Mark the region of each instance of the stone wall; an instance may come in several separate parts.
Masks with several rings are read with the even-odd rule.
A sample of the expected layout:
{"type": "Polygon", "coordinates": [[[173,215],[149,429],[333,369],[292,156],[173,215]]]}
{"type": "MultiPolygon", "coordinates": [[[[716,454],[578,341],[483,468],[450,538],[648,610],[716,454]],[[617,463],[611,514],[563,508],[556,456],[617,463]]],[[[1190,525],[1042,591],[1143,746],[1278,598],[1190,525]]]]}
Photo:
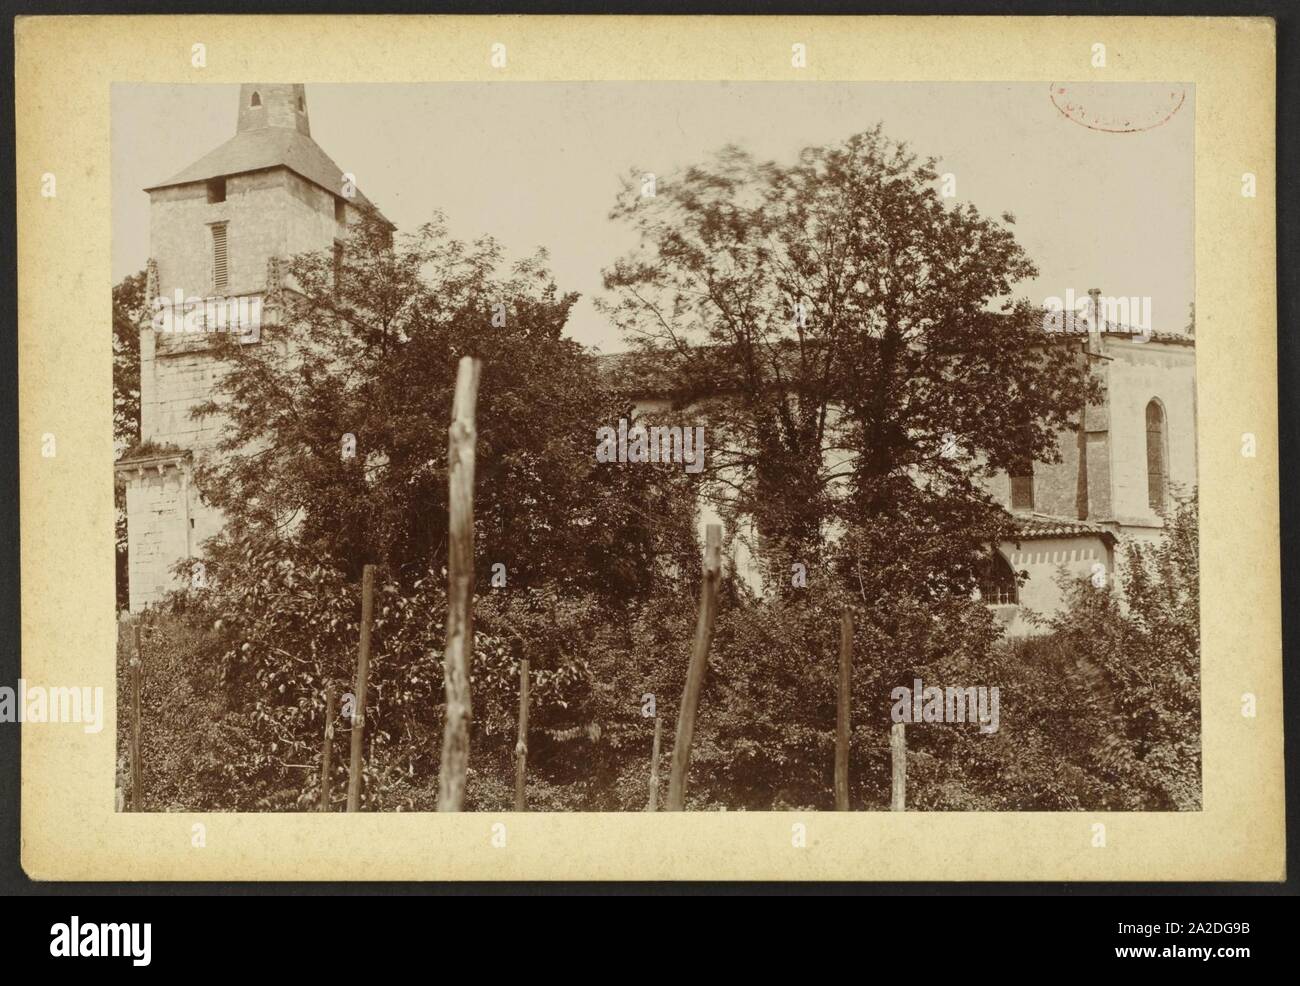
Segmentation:
{"type": "Polygon", "coordinates": [[[1195,350],[1191,347],[1149,342],[1145,344],[1121,341],[1107,343],[1107,355],[1113,356],[1110,409],[1113,458],[1117,465],[1113,486],[1114,518],[1124,528],[1161,528],[1163,522],[1149,507],[1146,459],[1146,405],[1153,399],[1159,400],[1165,410],[1168,476],[1170,483],[1189,490],[1197,484],[1195,350]]]}
{"type": "MultiPolygon", "coordinates": [[[[1189,490],[1197,484],[1196,440],[1195,349],[1189,345],[1151,341],[1142,343],[1123,338],[1104,337],[1104,362],[1095,369],[1104,386],[1104,403],[1088,408],[1083,431],[1061,431],[1058,444],[1062,462],[1054,464],[1034,463],[1034,512],[1056,517],[1115,523],[1117,531],[1158,532],[1163,523],[1148,505],[1145,410],[1149,400],[1159,399],[1166,414],[1168,474],[1170,483],[1189,490]]],[[[1011,505],[1009,477],[999,474],[988,486],[989,492],[1009,510],[1011,505]]]]}
{"type": "Polygon", "coordinates": [[[1069,579],[1091,578],[1097,570],[1094,566],[1100,565],[1106,579],[1110,581],[1114,573],[1114,552],[1108,540],[1099,535],[1078,535],[1069,537],[1037,539],[1002,543],[998,548],[1016,573],[1026,572],[1028,577],[1019,589],[1019,606],[998,606],[994,608],[1010,635],[1017,636],[1043,632],[1042,628],[1030,624],[1025,617],[1026,608],[1048,617],[1061,609],[1064,601],[1062,590],[1057,581],[1062,569],[1069,579]]]}
{"type": "Polygon", "coordinates": [[[148,603],[157,601],[175,583],[170,569],[178,559],[190,556],[190,487],[187,466],[180,460],[142,463],[130,470],[120,466],[119,474],[126,482],[126,505],[129,526],[128,565],[131,612],[139,611],[148,603]]]}
{"type": "MultiPolygon", "coordinates": [[[[170,569],[178,559],[197,556],[205,539],[221,531],[223,515],[205,503],[192,480],[194,466],[203,462],[220,438],[225,424],[219,415],[197,420],[190,415],[194,408],[211,398],[225,366],[212,356],[203,337],[165,336],[145,327],[141,334],[141,440],[190,452],[165,466],[119,468],[126,485],[130,609],[136,612],[176,585],[170,569]]],[[[263,294],[269,258],[330,249],[347,231],[335,220],[335,196],[283,167],[227,177],[225,202],[209,203],[206,181],[151,192],[151,251],[157,266],[159,296],[172,302],[178,289],[183,298],[213,296],[211,223],[226,221],[229,273],[225,296],[263,294]]],[[[349,202],[348,219],[357,214],[349,202]]]]}
{"type": "MultiPolygon", "coordinates": [[[[151,193],[151,253],[157,264],[160,294],[170,299],[178,289],[186,297],[206,297],[214,294],[212,238],[208,227],[219,222],[227,223],[228,295],[251,293],[264,288],[267,259],[272,256],[287,258],[299,253],[330,250],[334,241],[345,236],[345,226],[335,220],[336,196],[283,167],[227,176],[225,202],[208,203],[206,181],[158,189],[151,193]]],[[[345,203],[349,220],[356,217],[355,206],[345,203]]]]}

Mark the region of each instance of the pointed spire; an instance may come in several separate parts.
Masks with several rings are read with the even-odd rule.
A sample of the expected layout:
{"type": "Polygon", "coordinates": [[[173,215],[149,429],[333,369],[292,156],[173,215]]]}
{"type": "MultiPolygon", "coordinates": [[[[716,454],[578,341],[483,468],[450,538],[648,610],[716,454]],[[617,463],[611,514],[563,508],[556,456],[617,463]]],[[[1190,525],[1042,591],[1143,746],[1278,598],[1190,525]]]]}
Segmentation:
{"type": "Polygon", "coordinates": [[[311,136],[305,96],[305,86],[301,84],[271,83],[243,83],[241,87],[237,128],[237,132],[274,128],[294,129],[306,136],[311,136]]]}

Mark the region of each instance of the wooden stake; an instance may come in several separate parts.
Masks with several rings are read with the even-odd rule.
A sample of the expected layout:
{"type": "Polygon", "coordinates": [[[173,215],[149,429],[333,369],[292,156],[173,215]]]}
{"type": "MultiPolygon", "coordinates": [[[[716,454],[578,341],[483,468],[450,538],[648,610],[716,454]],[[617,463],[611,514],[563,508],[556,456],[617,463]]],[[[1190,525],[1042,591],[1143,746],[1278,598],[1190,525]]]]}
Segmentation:
{"type": "Polygon", "coordinates": [[[842,610],[840,625],[839,677],[834,785],[837,811],[849,811],[849,793],[848,770],[850,730],[850,711],[853,623],[851,611],[846,607],[842,610]]]}
{"type": "Polygon", "coordinates": [[[142,674],[143,658],[141,628],[138,622],[134,627],[135,656],[129,663],[129,676],[131,692],[131,731],[130,738],[131,792],[132,810],[136,812],[144,812],[144,799],[141,730],[142,674]]]}
{"type": "Polygon", "coordinates": [[[681,703],[674,745],[667,803],[667,809],[671,811],[683,811],[691,747],[700,692],[707,668],[708,654],[716,616],[716,602],[720,571],[721,525],[711,524],[706,527],[706,542],[696,634],[681,703]]]}
{"type": "Polygon", "coordinates": [[[659,769],[662,723],[660,717],[656,716],[653,742],[651,770],[650,769],[648,811],[653,812],[658,810],[659,769]]]}
{"type": "Polygon", "coordinates": [[[324,738],[322,747],[320,784],[321,790],[319,811],[324,812],[330,811],[330,799],[332,756],[334,733],[335,703],[336,696],[334,683],[327,685],[324,738]]]}
{"type": "Polygon", "coordinates": [[[361,787],[363,762],[363,746],[368,679],[368,668],[370,652],[370,636],[373,610],[374,564],[366,564],[363,569],[362,588],[362,610],[351,736],[351,756],[347,805],[347,812],[358,812],[361,787]]]}
{"type": "Polygon", "coordinates": [[[520,670],[520,698],[516,755],[516,777],[514,810],[518,812],[526,811],[526,782],[527,738],[529,703],[529,659],[521,659],[520,670]]]}
{"type": "Polygon", "coordinates": [[[448,442],[449,486],[449,542],[446,641],[444,652],[444,678],[446,697],[445,723],[440,765],[438,811],[461,811],[464,799],[469,752],[469,730],[471,719],[470,668],[473,646],[473,491],[476,435],[475,420],[480,361],[467,356],[459,362],[448,442]]]}
{"type": "Polygon", "coordinates": [[[900,722],[892,725],[890,735],[892,769],[891,811],[905,811],[906,759],[905,724],[900,722]]]}

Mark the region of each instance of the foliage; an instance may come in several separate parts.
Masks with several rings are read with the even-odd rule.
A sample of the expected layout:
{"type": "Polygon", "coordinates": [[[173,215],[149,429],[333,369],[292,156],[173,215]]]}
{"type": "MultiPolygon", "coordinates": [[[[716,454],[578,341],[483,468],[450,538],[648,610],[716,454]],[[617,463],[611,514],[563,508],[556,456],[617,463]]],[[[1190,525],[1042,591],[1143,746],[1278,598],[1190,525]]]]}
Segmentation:
{"type": "Polygon", "coordinates": [[[659,182],[652,197],[630,181],[612,215],[638,231],[642,245],[605,273],[613,298],[603,307],[633,342],[668,364],[682,384],[679,399],[703,414],[711,429],[709,475],[715,496],[755,522],[776,571],[820,548],[830,519],[869,528],[906,498],[912,524],[943,523],[959,558],[986,541],[998,515],[980,487],[981,480],[1030,460],[1057,461],[1057,435],[1099,391],[1078,353],[1043,336],[1041,314],[1010,295],[1016,283],[1037,273],[1010,230],[1014,218],[986,219],[970,204],[949,208],[936,192],[934,160],[921,160],[876,127],[833,146],[806,148],[793,166],[759,161],[731,146],[712,162],[659,182]],[[985,514],[975,526],[945,523],[954,512],[967,519],[978,505],[985,514]]]}
{"type": "MultiPolygon", "coordinates": [[[[693,748],[687,803],[692,810],[831,809],[839,614],[846,605],[854,614],[850,795],[854,809],[885,810],[890,793],[888,734],[893,688],[914,684],[999,687],[999,729],[990,735],[966,724],[915,724],[907,726],[909,810],[1193,810],[1200,805],[1199,680],[1195,502],[1180,503],[1159,543],[1127,552],[1122,589],[1066,580],[1069,605],[1041,636],[1004,641],[987,607],[952,593],[913,604],[825,588],[815,578],[801,598],[750,598],[725,581],[693,748]]],[[[178,607],[153,630],[184,638],[187,656],[146,662],[146,740],[151,784],[164,783],[155,805],[224,810],[311,809],[315,807],[325,681],[351,692],[359,609],[356,587],[306,557],[290,562],[259,544],[248,563],[266,574],[247,594],[229,592],[219,578],[174,600],[178,607]],[[165,676],[187,712],[152,701],[165,676]],[[288,651],[293,641],[315,641],[306,650],[288,651]]],[[[660,804],[666,793],[672,741],[695,617],[694,602],[684,591],[654,593],[613,606],[548,585],[518,593],[487,592],[477,598],[471,772],[467,808],[498,811],[511,805],[519,658],[532,664],[527,794],[532,810],[642,810],[646,803],[655,713],[661,720],[660,804]]],[[[381,574],[373,639],[363,804],[373,810],[432,810],[441,724],[441,578],[424,581],[409,595],[381,574]]],[[[336,805],[346,789],[348,722],[340,716],[334,753],[336,805]]]]}
{"type": "Polygon", "coordinates": [[[922,675],[929,679],[938,663],[965,660],[979,663],[998,633],[986,607],[951,596],[931,605],[900,608],[811,588],[801,603],[774,597],[752,606],[731,608],[720,616],[691,773],[690,799],[702,806],[717,805],[754,810],[781,808],[832,810],[840,615],[847,604],[854,619],[850,755],[850,804],[856,809],[883,809],[888,805],[890,788],[888,746],[891,690],[922,675]]]}
{"type": "MultiPolygon", "coordinates": [[[[658,554],[693,555],[689,511],[673,511],[674,526],[658,531],[643,521],[670,501],[685,503],[690,479],[679,469],[606,468],[594,459],[596,429],[629,413],[625,400],[602,385],[592,357],[560,333],[576,294],[559,294],[540,253],[500,274],[502,251],[490,238],[468,244],[449,238],[439,219],[393,245],[388,227],[375,215],[354,226],[340,262],[315,254],[295,258],[290,271],[301,292],[288,294],[283,326],[263,328],[264,344],[246,347],[226,338],[220,352],[230,366],[215,396],[198,413],[223,415],[227,425],[219,451],[197,474],[206,498],[225,512],[230,530],[251,536],[286,538],[354,581],[366,562],[383,563],[403,586],[444,565],[447,551],[447,426],[458,359],[470,354],[484,361],[477,410],[476,555],[504,567],[512,588],[558,579],[574,590],[616,595],[643,590],[658,554]],[[343,451],[346,435],[355,439],[355,450],[343,451]]],[[[493,574],[487,564],[477,574],[482,588],[493,574]]]]}
{"type": "Polygon", "coordinates": [[[115,445],[125,447],[138,440],[140,433],[140,349],[139,332],[149,312],[146,297],[146,273],[142,271],[126,277],[114,287],[112,292],[114,433],[115,445]]]}
{"type": "MultiPolygon", "coordinates": [[[[595,463],[596,429],[628,413],[623,399],[603,385],[592,357],[560,333],[574,295],[559,295],[538,255],[497,276],[501,250],[488,239],[469,245],[449,239],[438,222],[393,245],[387,226],[373,214],[357,226],[340,262],[314,254],[294,258],[281,324],[264,326],[259,346],[218,338],[215,351],[229,366],[200,415],[220,415],[225,424],[220,453],[199,465],[199,488],[227,517],[224,531],[205,545],[203,576],[172,596],[169,610],[203,632],[200,659],[220,668],[225,722],[247,743],[229,762],[231,793],[208,792],[236,809],[274,789],[279,808],[315,806],[326,687],[350,693],[359,631],[361,567],[375,563],[380,575],[366,708],[365,808],[429,808],[436,778],[442,711],[447,505],[446,433],[456,362],[466,353],[483,359],[478,415],[475,533],[480,595],[472,673],[474,696],[470,807],[506,807],[513,793],[482,780],[511,773],[520,658],[531,660],[533,721],[540,735],[584,735],[588,723],[578,715],[594,685],[579,643],[603,602],[610,603],[699,573],[689,478],[679,467],[595,463]],[[343,436],[355,437],[355,456],[344,453],[343,436]]],[[[334,760],[340,798],[348,761],[342,749],[334,760]]],[[[536,743],[539,774],[548,759],[545,739],[536,743]]],[[[190,579],[190,562],[180,563],[176,575],[190,579]]],[[[336,720],[343,747],[349,720],[336,720]]]]}
{"type": "MultiPolygon", "coordinates": [[[[223,738],[218,749],[196,748],[191,736],[185,765],[194,770],[190,807],[208,810],[314,810],[319,801],[319,758],[325,731],[326,691],[332,685],[337,695],[331,795],[337,805],[345,800],[352,716],[357,642],[359,638],[360,589],[297,548],[250,540],[244,543],[239,578],[227,579],[218,567],[208,567],[204,585],[173,594],[156,624],[184,640],[185,658],[147,637],[149,679],[161,676],[186,694],[203,691],[208,737],[223,738]]],[[[442,724],[444,597],[441,578],[420,579],[408,591],[381,572],[376,585],[366,706],[362,807],[368,810],[419,810],[432,808],[442,724]]],[[[514,640],[478,630],[471,667],[474,708],[472,769],[481,774],[507,774],[513,749],[519,674],[519,648],[514,640]]],[[[532,670],[530,690],[535,720],[540,729],[567,727],[573,717],[566,712],[586,688],[590,671],[581,655],[558,654],[532,670]]],[[[510,802],[494,803],[471,785],[471,807],[505,808],[510,802]]]]}
{"type": "Polygon", "coordinates": [[[1086,581],[1073,587],[1070,608],[1054,616],[1051,626],[1063,651],[1073,657],[1090,690],[1100,738],[1088,749],[1114,780],[1128,807],[1150,810],[1191,810],[1200,808],[1201,764],[1198,512],[1195,494],[1177,499],[1160,539],[1153,544],[1132,543],[1121,571],[1122,593],[1113,585],[1099,590],[1086,581]]]}
{"type": "Polygon", "coordinates": [[[227,772],[224,764],[247,752],[247,740],[225,719],[225,709],[217,686],[218,672],[214,666],[198,660],[204,633],[185,622],[152,612],[147,617],[118,623],[117,700],[117,786],[125,798],[130,799],[129,744],[131,697],[129,662],[134,654],[133,632],[139,626],[143,658],[141,696],[142,764],[146,811],[198,810],[233,806],[220,804],[213,792],[225,790],[234,780],[238,784],[241,803],[252,807],[267,792],[249,792],[237,774],[227,772]]]}
{"type": "MultiPolygon", "coordinates": [[[[140,352],[139,333],[148,313],[145,271],[126,277],[112,289],[113,410],[115,451],[119,457],[124,449],[138,442],[140,437],[140,352]]],[[[118,609],[126,609],[128,602],[126,510],[124,486],[115,481],[116,598],[118,609]]]]}
{"type": "Polygon", "coordinates": [[[1199,593],[1196,502],[1194,496],[1180,500],[1156,543],[1127,545],[1119,584],[1094,585],[1091,580],[1060,577],[1067,603],[1049,622],[1047,634],[1002,643],[982,668],[954,666],[940,672],[947,680],[1000,686],[1000,729],[992,737],[952,725],[909,727],[909,755],[914,738],[926,744],[915,763],[909,756],[909,798],[919,806],[949,810],[1198,810],[1201,804],[1199,593]]]}

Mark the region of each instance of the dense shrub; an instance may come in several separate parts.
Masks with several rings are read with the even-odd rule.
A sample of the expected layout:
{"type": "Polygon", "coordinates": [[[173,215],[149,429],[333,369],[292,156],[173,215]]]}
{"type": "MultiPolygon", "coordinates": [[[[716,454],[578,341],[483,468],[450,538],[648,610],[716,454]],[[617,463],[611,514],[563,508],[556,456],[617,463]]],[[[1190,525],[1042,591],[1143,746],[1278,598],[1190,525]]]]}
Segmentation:
{"type": "Polygon", "coordinates": [[[1088,579],[1061,578],[1067,604],[1049,621],[1045,635],[999,643],[981,668],[949,663],[938,676],[952,682],[1000,686],[1000,728],[994,736],[948,724],[909,727],[909,785],[909,805],[950,810],[1199,810],[1201,803],[1199,588],[1196,500],[1180,499],[1168,518],[1163,536],[1156,544],[1129,543],[1120,551],[1119,581],[1097,586],[1088,579]]]}
{"type": "MultiPolygon", "coordinates": [[[[955,595],[920,604],[902,598],[874,601],[814,588],[794,597],[757,599],[725,582],[692,751],[687,803],[691,810],[832,809],[840,611],[847,605],[855,616],[850,793],[854,809],[888,808],[891,690],[914,683],[999,687],[999,729],[990,735],[969,724],[924,723],[907,726],[909,810],[1194,810],[1200,806],[1199,644],[1195,501],[1179,505],[1160,544],[1126,551],[1119,586],[1065,581],[1068,605],[1039,637],[1003,641],[986,607],[955,595]]],[[[206,588],[191,588],[145,619],[144,755],[147,807],[152,810],[315,810],[326,683],[341,696],[352,691],[360,611],[359,588],[303,557],[263,544],[246,546],[246,565],[266,574],[232,591],[215,571],[206,588]]],[[[695,622],[695,600],[682,589],[616,602],[546,587],[478,596],[472,679],[474,711],[467,809],[500,810],[512,806],[520,658],[531,661],[528,797],[531,810],[642,810],[646,806],[655,714],[662,723],[659,799],[665,796],[676,719],[695,622]]],[[[443,578],[431,575],[404,591],[381,571],[377,584],[365,745],[363,807],[368,810],[432,810],[435,804],[443,701],[443,578]]],[[[339,807],[347,787],[349,721],[340,712],[334,749],[333,797],[339,807]]],[[[129,627],[120,636],[119,734],[125,752],[129,627]]]]}

